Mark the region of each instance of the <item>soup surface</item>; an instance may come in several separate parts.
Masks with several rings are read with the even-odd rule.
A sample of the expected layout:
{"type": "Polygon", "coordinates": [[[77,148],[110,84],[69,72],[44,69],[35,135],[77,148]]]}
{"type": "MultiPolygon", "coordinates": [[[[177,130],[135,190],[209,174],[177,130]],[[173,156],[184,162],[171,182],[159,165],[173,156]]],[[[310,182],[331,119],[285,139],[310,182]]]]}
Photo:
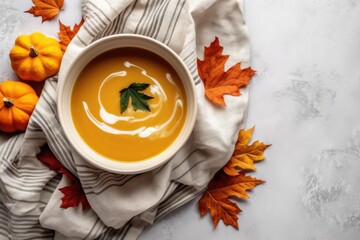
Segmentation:
{"type": "Polygon", "coordinates": [[[187,106],[185,91],[180,79],[175,70],[163,59],[154,53],[138,48],[117,48],[101,54],[84,67],[74,85],[71,97],[71,113],[75,127],[82,138],[90,147],[103,156],[119,161],[140,161],[154,156],[162,152],[172,144],[180,133],[185,122],[187,106]],[[129,96],[126,110],[121,111],[121,101],[125,100],[121,97],[120,91],[128,88],[132,83],[139,83],[147,85],[146,89],[136,89],[138,94],[129,96]],[[149,111],[138,109],[132,106],[134,99],[144,94],[150,97],[143,100],[148,103],[149,111]]]}

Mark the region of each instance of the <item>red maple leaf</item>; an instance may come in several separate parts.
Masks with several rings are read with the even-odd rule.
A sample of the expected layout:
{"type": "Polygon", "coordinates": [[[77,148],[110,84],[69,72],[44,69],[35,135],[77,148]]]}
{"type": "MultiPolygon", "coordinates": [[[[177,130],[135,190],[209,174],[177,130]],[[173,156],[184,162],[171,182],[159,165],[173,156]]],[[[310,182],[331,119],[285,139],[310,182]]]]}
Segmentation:
{"type": "Polygon", "coordinates": [[[65,195],[62,199],[62,203],[60,207],[62,208],[75,207],[81,203],[84,211],[90,208],[90,205],[83,190],[80,182],[78,178],[76,177],[69,171],[65,168],[52,152],[48,146],[49,145],[45,145],[41,150],[39,154],[37,154],[37,158],[43,163],[49,167],[49,169],[65,175],[71,181],[71,185],[63,187],[64,188],[58,189],[65,195]]]}
{"type": "Polygon", "coordinates": [[[76,180],[73,184],[59,189],[64,195],[62,199],[62,203],[60,207],[62,208],[75,207],[79,205],[80,202],[82,205],[82,210],[86,210],[90,208],[90,205],[83,190],[79,180],[77,178],[76,180]]]}
{"type": "Polygon", "coordinates": [[[67,176],[70,181],[74,181],[75,178],[72,173],[71,173],[65,168],[63,166],[53,153],[48,146],[49,145],[44,145],[46,146],[42,147],[40,152],[41,153],[37,154],[38,161],[39,160],[43,163],[48,166],[50,170],[53,170],[66,176],[67,176]]]}

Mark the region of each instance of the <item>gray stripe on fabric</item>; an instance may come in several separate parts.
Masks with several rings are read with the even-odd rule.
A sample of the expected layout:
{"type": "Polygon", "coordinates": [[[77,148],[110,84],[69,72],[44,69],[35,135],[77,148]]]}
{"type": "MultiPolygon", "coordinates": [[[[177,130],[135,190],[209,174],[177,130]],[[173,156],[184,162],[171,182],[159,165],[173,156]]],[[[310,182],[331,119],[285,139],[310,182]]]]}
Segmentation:
{"type": "Polygon", "coordinates": [[[95,178],[100,179],[106,177],[112,176],[114,178],[118,179],[122,179],[122,178],[130,176],[131,175],[124,175],[107,172],[103,171],[99,171],[93,170],[93,171],[86,169],[78,169],[78,173],[81,174],[82,178],[83,176],[86,178],[95,178]]]}
{"type": "MultiPolygon", "coordinates": [[[[92,28],[91,30],[90,31],[89,27],[91,28],[90,26],[88,27],[89,24],[88,24],[85,22],[82,27],[84,28],[89,35],[93,38],[94,38],[96,34],[95,33],[92,28]]],[[[88,21],[88,20],[89,19],[85,20],[88,21]]],[[[86,43],[85,45],[87,45],[86,43]]]]}
{"type": "MultiPolygon", "coordinates": [[[[43,173],[41,174],[46,173],[49,171],[45,169],[34,168],[30,167],[23,167],[15,169],[21,174],[30,173],[28,172],[35,173],[43,173]]],[[[6,161],[7,166],[10,166],[14,168],[14,167],[11,163],[7,162],[6,161]]],[[[22,158],[25,159],[25,157],[22,158]]],[[[33,159],[33,157],[30,158],[33,159]]]]}
{"type": "Polygon", "coordinates": [[[91,235],[92,237],[92,233],[95,227],[100,220],[100,218],[97,218],[96,222],[95,223],[92,227],[88,233],[84,238],[84,239],[88,239],[91,235]]]}
{"type": "Polygon", "coordinates": [[[7,233],[8,235],[9,231],[8,227],[7,222],[3,223],[5,222],[0,222],[0,230],[3,230],[1,231],[0,232],[1,233],[2,232],[3,233],[7,233]]]}
{"type": "Polygon", "coordinates": [[[17,135],[13,137],[3,145],[2,150],[6,149],[4,150],[6,151],[0,151],[4,153],[0,155],[2,159],[3,158],[6,162],[10,158],[10,154],[12,153],[15,146],[16,145],[20,143],[21,140],[22,142],[22,138],[20,138],[20,135],[17,135]]]}
{"type": "Polygon", "coordinates": [[[175,192],[180,195],[173,201],[173,199],[168,199],[166,200],[159,206],[157,214],[155,218],[155,221],[157,221],[162,217],[169,213],[180,206],[183,205],[192,200],[202,192],[204,190],[198,190],[190,186],[184,185],[182,185],[186,188],[176,189],[175,192]]]}
{"type": "Polygon", "coordinates": [[[199,192],[193,193],[191,196],[191,194],[187,192],[187,193],[183,195],[182,199],[175,201],[171,204],[168,205],[167,208],[162,209],[162,211],[158,211],[160,212],[156,215],[154,223],[155,222],[156,222],[160,219],[174,210],[184,205],[192,200],[198,196],[199,192]]]}
{"type": "Polygon", "coordinates": [[[100,235],[97,239],[98,240],[102,240],[109,239],[109,237],[113,235],[116,230],[114,228],[110,227],[107,229],[106,230],[106,231],[100,235]]]}
{"type": "Polygon", "coordinates": [[[89,189],[84,190],[86,194],[93,194],[98,195],[102,193],[108,189],[112,187],[120,187],[124,185],[131,180],[138,176],[138,174],[136,175],[132,175],[125,180],[125,181],[121,183],[116,183],[112,184],[106,183],[109,185],[102,186],[102,187],[98,189],[94,189],[88,190],[89,189]]]}
{"type": "Polygon", "coordinates": [[[171,19],[168,24],[168,27],[165,35],[162,41],[165,45],[165,42],[167,38],[169,32],[174,18],[176,14],[176,12],[179,6],[180,2],[180,0],[178,0],[177,3],[177,4],[174,11],[173,12],[171,19]]]}
{"type": "Polygon", "coordinates": [[[42,228],[38,222],[32,222],[28,224],[20,223],[12,221],[7,222],[6,218],[5,220],[0,220],[6,223],[8,223],[8,225],[11,229],[13,233],[14,232],[18,234],[38,233],[41,233],[49,231],[43,228],[42,228]],[[31,229],[28,228],[31,227],[31,229]]]}
{"type": "Polygon", "coordinates": [[[32,140],[41,142],[45,140],[46,139],[45,136],[35,137],[34,136],[28,137],[30,136],[26,136],[25,135],[24,140],[32,140]]]}
{"type": "MultiPolygon", "coordinates": [[[[26,225],[39,225],[38,219],[28,220],[18,219],[12,218],[12,214],[10,213],[6,214],[10,216],[11,216],[10,221],[8,223],[12,225],[13,226],[17,227],[18,224],[20,227],[26,225]]],[[[0,216],[0,221],[6,222],[8,221],[8,218],[5,216],[0,216]]]]}
{"type": "Polygon", "coordinates": [[[117,184],[115,183],[119,183],[119,181],[123,180],[127,177],[124,177],[119,180],[115,179],[111,176],[106,176],[98,181],[97,180],[89,181],[85,179],[84,180],[82,176],[81,178],[82,180],[82,184],[87,187],[92,188],[97,188],[101,189],[102,187],[112,183],[117,184]]]}
{"type": "Polygon", "coordinates": [[[3,182],[3,185],[7,187],[7,188],[14,189],[18,190],[22,192],[26,192],[33,193],[35,191],[40,191],[42,190],[42,186],[38,187],[34,186],[36,187],[29,187],[23,188],[22,186],[18,186],[11,184],[3,182]]]}
{"type": "Polygon", "coordinates": [[[193,75],[196,73],[197,73],[197,64],[193,62],[188,68],[192,76],[193,75]]]}
{"type": "Polygon", "coordinates": [[[116,239],[123,240],[124,240],[124,239],[126,236],[131,227],[131,224],[128,224],[121,233],[121,235],[116,239]]]}
{"type": "Polygon", "coordinates": [[[166,0],[168,1],[164,1],[162,5],[159,9],[160,11],[158,15],[157,15],[155,19],[155,23],[151,26],[151,29],[149,29],[148,36],[155,38],[156,38],[155,35],[157,29],[157,33],[158,32],[162,25],[165,13],[169,5],[170,1],[171,0],[166,0]]]}
{"type": "Polygon", "coordinates": [[[54,91],[55,94],[57,91],[57,83],[58,77],[57,75],[53,77],[50,77],[47,81],[47,85],[50,85],[54,91]]]}
{"type": "Polygon", "coordinates": [[[11,158],[9,150],[13,150],[17,144],[18,141],[13,141],[9,143],[12,143],[5,146],[9,149],[4,149],[6,150],[5,154],[0,158],[4,161],[0,162],[0,167],[3,167],[5,163],[9,164],[13,164],[11,163],[13,162],[15,158],[11,158]]]}
{"type": "MultiPolygon", "coordinates": [[[[103,24],[99,18],[98,17],[90,17],[92,18],[88,18],[88,20],[90,24],[91,27],[92,25],[92,28],[96,30],[95,34],[97,34],[108,24],[103,24]]],[[[96,16],[96,11],[91,11],[91,15],[95,15],[96,16]]]]}
{"type": "Polygon", "coordinates": [[[189,57],[191,57],[196,54],[193,52],[191,52],[185,57],[181,59],[187,64],[185,65],[188,65],[188,61],[192,59],[189,57]]]}
{"type": "Polygon", "coordinates": [[[183,196],[188,194],[187,191],[187,186],[186,186],[182,184],[181,183],[181,187],[177,188],[172,194],[169,198],[165,199],[160,205],[158,209],[158,214],[161,214],[164,210],[165,209],[172,204],[179,201],[180,198],[181,200],[183,196]]]}
{"type": "Polygon", "coordinates": [[[173,27],[172,30],[170,37],[166,43],[166,45],[170,45],[169,44],[172,38],[175,28],[175,26],[176,26],[179,19],[180,15],[182,12],[182,10],[185,4],[185,1],[183,1],[183,2],[180,9],[175,22],[173,27]]]}
{"type": "Polygon", "coordinates": [[[134,33],[138,33],[138,29],[139,27],[142,23],[143,19],[147,13],[148,9],[148,5],[149,1],[146,1],[146,5],[145,5],[143,13],[139,21],[138,22],[138,23],[134,31],[134,33]]]}
{"type": "Polygon", "coordinates": [[[51,93],[48,92],[47,88],[43,88],[42,92],[43,98],[42,98],[47,104],[47,105],[51,110],[54,114],[55,118],[57,116],[57,112],[56,105],[54,97],[51,93]]]}
{"type": "Polygon", "coordinates": [[[124,180],[126,177],[127,179],[127,175],[123,175],[109,174],[102,174],[103,176],[97,178],[92,180],[89,180],[89,178],[86,179],[86,176],[85,179],[82,175],[82,180],[85,180],[84,183],[91,185],[93,185],[93,187],[95,187],[99,185],[102,185],[111,181],[116,181],[116,182],[124,180]]]}
{"type": "Polygon", "coordinates": [[[191,168],[186,171],[180,176],[178,178],[174,179],[174,181],[178,181],[179,180],[192,170],[200,164],[207,161],[207,159],[203,159],[205,160],[202,160],[198,162],[197,162],[192,166],[191,167],[191,168]]]}
{"type": "Polygon", "coordinates": [[[33,222],[37,222],[39,217],[38,215],[30,215],[16,214],[12,212],[8,212],[10,211],[1,203],[3,207],[1,209],[2,215],[0,215],[0,220],[1,218],[6,220],[6,217],[7,216],[11,215],[12,218],[11,219],[15,221],[15,220],[19,222],[28,222],[26,223],[33,222]],[[3,215],[7,215],[5,216],[3,215]]]}
{"type": "Polygon", "coordinates": [[[27,131],[29,131],[29,130],[33,133],[43,133],[43,132],[40,127],[41,126],[36,125],[38,124],[36,123],[32,120],[30,120],[29,125],[27,127],[27,131]]]}
{"type": "Polygon", "coordinates": [[[75,164],[73,163],[73,159],[71,155],[68,150],[68,149],[72,149],[71,148],[66,139],[65,139],[63,134],[60,135],[62,136],[57,136],[57,134],[55,134],[53,129],[47,124],[47,120],[43,118],[43,115],[36,111],[32,114],[32,118],[34,118],[39,124],[42,128],[46,135],[48,140],[52,140],[49,142],[49,146],[51,150],[55,155],[55,156],[59,156],[61,157],[57,159],[59,160],[63,160],[61,162],[64,166],[65,167],[76,176],[77,176],[77,174],[75,168],[75,164]]]}
{"type": "MultiPolygon", "coordinates": [[[[112,20],[104,13],[102,9],[97,7],[93,2],[89,2],[88,4],[89,6],[93,6],[94,8],[95,9],[100,12],[105,19],[109,22],[112,20]]],[[[106,23],[104,22],[104,24],[108,24],[106,23]]],[[[110,3],[109,6],[111,6],[110,3]]]]}
{"type": "Polygon", "coordinates": [[[164,17],[166,13],[169,6],[170,0],[169,2],[166,6],[165,11],[164,9],[164,14],[162,16],[160,20],[159,27],[158,26],[157,30],[152,36],[157,39],[160,32],[160,30],[162,26],[163,22],[164,23],[163,19],[164,21],[164,17]]]}
{"type": "MultiPolygon", "coordinates": [[[[166,167],[170,162],[172,159],[170,160],[161,167],[155,172],[154,171],[154,176],[155,176],[159,173],[160,173],[162,169],[166,167]]],[[[191,155],[193,153],[198,150],[196,150],[196,149],[192,151],[191,151],[185,159],[188,159],[191,155]]],[[[180,166],[185,160],[181,162],[178,166],[180,166]]],[[[174,170],[175,169],[172,169],[172,173],[174,170]]]]}
{"type": "Polygon", "coordinates": [[[169,0],[164,0],[166,1],[161,1],[161,2],[160,6],[157,6],[153,12],[151,19],[152,19],[151,22],[149,21],[148,27],[144,29],[144,35],[145,35],[149,36],[151,31],[157,26],[158,22],[159,15],[163,12],[164,7],[168,1],[169,0]]]}
{"type": "MultiPolygon", "coordinates": [[[[101,29],[98,23],[97,23],[95,18],[93,17],[89,18],[87,20],[86,24],[83,25],[86,25],[91,30],[93,35],[91,35],[93,38],[98,34],[101,29]]],[[[91,11],[91,14],[93,14],[93,11],[91,11]]]]}
{"type": "Polygon", "coordinates": [[[104,171],[91,165],[89,165],[77,164],[76,166],[80,168],[85,168],[86,171],[93,170],[97,172],[104,172],[104,171]]]}
{"type": "Polygon", "coordinates": [[[87,46],[87,42],[86,44],[85,42],[83,39],[82,40],[78,34],[77,33],[76,38],[85,46],[87,46]]]}
{"type": "Polygon", "coordinates": [[[3,239],[10,239],[8,238],[9,236],[9,232],[8,228],[3,227],[5,226],[0,225],[0,236],[4,236],[5,238],[3,239]]]}
{"type": "Polygon", "coordinates": [[[137,2],[137,0],[131,4],[124,9],[105,29],[101,32],[98,35],[94,40],[99,39],[102,37],[111,35],[122,32],[123,31],[119,29],[123,29],[125,27],[122,27],[132,11],[137,2]],[[124,18],[125,14],[128,14],[125,21],[124,18]],[[128,10],[131,9],[131,11],[128,10]]]}
{"type": "MultiPolygon", "coordinates": [[[[17,173],[12,170],[8,169],[6,169],[10,171],[4,171],[3,173],[4,175],[2,176],[6,176],[10,178],[11,182],[18,183],[22,186],[25,187],[40,187],[44,185],[47,181],[48,180],[43,178],[41,179],[35,178],[23,177],[16,174],[17,173]]],[[[4,179],[5,181],[5,178],[4,179]]]]}
{"type": "Polygon", "coordinates": [[[167,162],[168,163],[162,164],[164,165],[159,168],[158,169],[158,170],[154,172],[154,176],[155,176],[165,168],[173,158],[171,159],[167,162]]]}
{"type": "Polygon", "coordinates": [[[180,184],[176,189],[175,188],[171,195],[172,196],[170,196],[162,201],[159,205],[157,209],[158,213],[157,211],[157,215],[165,205],[170,203],[173,199],[178,200],[177,198],[183,189],[185,189],[186,186],[182,184],[180,184]]]}
{"type": "Polygon", "coordinates": [[[98,18],[95,18],[99,21],[98,24],[99,22],[100,31],[106,26],[109,24],[105,22],[98,13],[97,11],[92,11],[92,13],[98,18]]]}
{"type": "Polygon", "coordinates": [[[120,12],[122,13],[109,24],[98,34],[94,40],[99,39],[106,36],[112,35],[113,32],[119,24],[120,20],[122,17],[124,13],[125,12],[120,12]]]}
{"type": "Polygon", "coordinates": [[[117,239],[121,239],[122,235],[124,234],[124,230],[130,226],[129,222],[128,224],[127,222],[123,227],[119,229],[115,229],[111,227],[108,228],[102,235],[97,238],[99,240],[117,239]]]}
{"type": "Polygon", "coordinates": [[[126,8],[126,13],[127,13],[126,18],[124,13],[124,19],[122,20],[122,24],[119,29],[120,29],[119,33],[122,33],[123,32],[127,21],[130,15],[130,13],[132,13],[138,3],[138,0],[136,0],[134,3],[126,8]]]}
{"type": "MultiPolygon", "coordinates": [[[[7,170],[8,170],[18,177],[27,177],[31,179],[33,178],[35,179],[39,176],[34,175],[34,173],[39,174],[43,176],[45,175],[49,175],[49,173],[47,169],[42,169],[26,167],[20,168],[15,167],[13,164],[6,161],[4,161],[4,163],[7,167],[6,171],[7,170]]],[[[35,158],[33,157],[29,157],[28,159],[32,160],[31,161],[35,160],[35,158]]],[[[26,160],[25,156],[22,160],[26,160]]],[[[36,162],[37,161],[40,161],[38,160],[36,158],[36,162]]]]}
{"type": "Polygon", "coordinates": [[[149,12],[144,20],[144,24],[141,26],[140,33],[141,35],[145,35],[145,32],[149,27],[154,20],[154,17],[153,17],[156,12],[158,8],[158,6],[159,0],[154,0],[150,2],[152,4],[149,8],[149,12]],[[157,7],[154,7],[155,6],[157,7]]]}
{"type": "Polygon", "coordinates": [[[82,13],[85,17],[87,15],[87,11],[88,5],[87,7],[88,1],[89,0],[83,0],[81,6],[82,13]]]}
{"type": "Polygon", "coordinates": [[[53,193],[58,185],[62,177],[62,175],[60,174],[55,175],[52,179],[51,178],[48,182],[44,187],[43,190],[44,190],[48,192],[53,193]]]}
{"type": "Polygon", "coordinates": [[[186,158],[182,160],[179,164],[172,169],[172,173],[173,172],[178,168],[186,161],[195,153],[199,151],[199,149],[195,149],[191,151],[186,158]]]}
{"type": "Polygon", "coordinates": [[[100,220],[98,223],[99,226],[98,226],[96,231],[91,235],[93,235],[91,239],[93,239],[98,236],[102,234],[101,233],[105,231],[106,227],[107,229],[108,227],[104,225],[100,220]]]}
{"type": "Polygon", "coordinates": [[[178,184],[172,181],[171,181],[169,185],[161,198],[159,202],[160,202],[165,198],[166,198],[168,193],[172,191],[170,190],[173,190],[174,186],[176,188],[178,184]]]}
{"type": "MultiPolygon", "coordinates": [[[[45,234],[41,235],[41,239],[40,237],[41,240],[50,239],[54,239],[54,233],[49,232],[51,233],[47,234],[45,234]]],[[[25,239],[27,240],[39,240],[39,238],[37,237],[31,237],[29,238],[25,239]]]]}
{"type": "MultiPolygon", "coordinates": [[[[129,181],[138,175],[136,175],[127,180],[123,183],[119,185],[115,184],[111,184],[111,185],[106,187],[106,188],[101,190],[100,192],[96,191],[97,192],[93,191],[85,192],[88,194],[95,194],[97,195],[101,193],[107,189],[111,187],[117,186],[120,187],[124,185],[129,181]]],[[[185,159],[175,167],[172,171],[173,172],[175,171],[173,170],[181,166],[186,160],[190,158],[192,154],[200,150],[198,149],[194,149],[196,150],[191,151],[185,159]]],[[[162,169],[164,169],[167,164],[172,160],[170,160],[161,167],[160,166],[159,170],[154,173],[154,177],[159,173],[160,173],[162,169]]]]}

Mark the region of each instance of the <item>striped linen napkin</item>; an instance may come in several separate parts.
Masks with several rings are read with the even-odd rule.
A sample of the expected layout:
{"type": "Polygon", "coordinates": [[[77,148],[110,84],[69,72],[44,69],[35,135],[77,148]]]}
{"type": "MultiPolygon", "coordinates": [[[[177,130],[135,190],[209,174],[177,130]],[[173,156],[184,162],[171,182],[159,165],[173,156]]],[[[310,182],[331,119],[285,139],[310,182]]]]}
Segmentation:
{"type": "Polygon", "coordinates": [[[216,107],[205,99],[203,86],[197,72],[196,59],[203,57],[203,47],[211,42],[218,36],[226,54],[231,54],[227,67],[240,61],[247,67],[250,56],[246,25],[243,18],[241,0],[199,0],[195,1],[175,0],[125,0],[121,1],[109,0],[84,0],[82,7],[85,23],[66,50],[58,80],[56,76],[47,80],[39,101],[31,118],[26,132],[13,137],[0,146],[0,239],[136,239],[146,225],[151,224],[166,214],[191,200],[204,189],[211,178],[228,160],[232,153],[238,130],[243,127],[248,101],[248,89],[243,89],[240,97],[226,96],[227,108],[216,107]],[[56,105],[57,88],[62,82],[62,75],[71,64],[74,58],[90,43],[105,36],[119,33],[135,33],[149,36],[163,42],[175,51],[184,61],[192,73],[198,95],[198,103],[199,109],[195,128],[189,140],[179,152],[166,164],[150,172],[134,175],[122,175],[106,172],[90,165],[77,154],[66,139],[58,121],[56,105]],[[46,142],[56,156],[69,171],[79,177],[92,209],[83,211],[81,207],[60,209],[62,194],[58,189],[69,184],[67,178],[59,176],[36,159],[36,155],[46,142]]]}

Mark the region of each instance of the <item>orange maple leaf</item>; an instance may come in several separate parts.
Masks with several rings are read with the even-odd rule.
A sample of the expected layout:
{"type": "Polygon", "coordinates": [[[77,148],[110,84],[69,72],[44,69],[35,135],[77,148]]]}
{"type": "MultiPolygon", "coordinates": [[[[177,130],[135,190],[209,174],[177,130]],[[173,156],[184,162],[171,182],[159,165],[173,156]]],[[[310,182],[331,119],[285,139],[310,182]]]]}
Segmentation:
{"type": "Polygon", "coordinates": [[[264,152],[270,145],[265,144],[259,141],[255,141],[250,145],[248,145],[253,133],[254,127],[247,130],[240,130],[234,152],[230,160],[223,169],[225,173],[231,176],[235,176],[239,174],[237,169],[244,170],[255,170],[254,162],[260,161],[265,158],[264,152]]]}
{"type": "Polygon", "coordinates": [[[58,32],[58,35],[61,41],[59,42],[63,51],[66,51],[66,49],[71,40],[72,40],[84,22],[84,19],[82,18],[79,24],[75,24],[72,30],[70,27],[65,25],[60,21],[59,22],[60,28],[60,32],[58,32]]]}
{"type": "Polygon", "coordinates": [[[252,189],[258,185],[264,183],[264,181],[253,178],[250,176],[246,176],[244,171],[236,176],[229,176],[221,172],[218,173],[210,182],[206,190],[201,198],[198,203],[200,214],[202,217],[209,211],[212,218],[214,227],[217,227],[218,222],[221,220],[223,221],[225,225],[230,225],[237,229],[238,229],[238,225],[237,221],[238,219],[237,214],[242,211],[236,204],[228,199],[230,197],[235,197],[241,199],[248,199],[249,197],[246,191],[252,189]]]}
{"type": "Polygon", "coordinates": [[[32,0],[35,5],[36,6],[32,6],[29,10],[25,11],[26,12],[32,14],[37,17],[40,16],[42,17],[42,22],[53,19],[58,14],[64,3],[64,0],[32,0]]]}
{"type": "Polygon", "coordinates": [[[222,106],[226,106],[223,95],[227,94],[235,96],[240,96],[240,88],[245,87],[248,83],[253,75],[254,75],[255,71],[250,68],[241,69],[240,63],[238,63],[233,66],[224,73],[224,68],[225,64],[229,57],[229,55],[222,55],[223,48],[224,47],[220,46],[218,37],[216,37],[209,47],[205,47],[204,56],[204,61],[197,59],[198,71],[200,79],[202,80],[205,88],[205,93],[206,97],[214,103],[222,106]]]}

